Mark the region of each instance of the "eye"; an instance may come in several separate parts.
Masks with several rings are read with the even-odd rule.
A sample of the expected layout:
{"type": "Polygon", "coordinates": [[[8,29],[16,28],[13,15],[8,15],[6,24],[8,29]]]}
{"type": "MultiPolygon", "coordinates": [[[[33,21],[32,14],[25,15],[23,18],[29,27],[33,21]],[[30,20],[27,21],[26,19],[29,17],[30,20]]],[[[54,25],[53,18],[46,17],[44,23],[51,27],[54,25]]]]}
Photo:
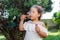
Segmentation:
{"type": "Polygon", "coordinates": [[[34,11],[31,12],[36,13],[34,11]]]}
{"type": "Polygon", "coordinates": [[[35,12],[34,11],[30,11],[30,13],[34,14],[35,12]]]}

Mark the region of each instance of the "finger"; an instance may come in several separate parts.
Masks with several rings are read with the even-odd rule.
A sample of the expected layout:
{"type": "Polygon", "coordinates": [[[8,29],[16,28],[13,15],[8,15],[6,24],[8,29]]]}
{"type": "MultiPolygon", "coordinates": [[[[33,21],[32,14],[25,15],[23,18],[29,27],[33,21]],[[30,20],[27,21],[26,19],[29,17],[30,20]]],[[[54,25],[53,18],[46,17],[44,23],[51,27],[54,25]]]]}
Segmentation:
{"type": "Polygon", "coordinates": [[[36,26],[35,29],[38,29],[38,26],[36,26]]]}
{"type": "Polygon", "coordinates": [[[21,18],[26,18],[26,15],[22,15],[21,18]]]}

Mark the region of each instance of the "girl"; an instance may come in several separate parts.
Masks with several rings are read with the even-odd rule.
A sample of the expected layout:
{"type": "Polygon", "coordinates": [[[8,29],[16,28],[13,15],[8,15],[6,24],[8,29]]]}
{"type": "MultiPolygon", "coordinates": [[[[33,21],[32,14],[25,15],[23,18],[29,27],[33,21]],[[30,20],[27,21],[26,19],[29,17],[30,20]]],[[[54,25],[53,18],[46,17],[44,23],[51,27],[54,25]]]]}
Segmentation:
{"type": "Polygon", "coordinates": [[[24,20],[25,18],[26,20],[26,15],[22,15],[20,19],[21,19],[19,26],[19,30],[22,31],[24,31],[25,29],[26,33],[24,40],[43,40],[43,38],[45,38],[48,34],[48,32],[46,28],[44,23],[40,21],[41,16],[43,11],[43,8],[41,6],[37,5],[33,5],[30,10],[29,18],[32,19],[28,21],[23,24],[24,20]]]}

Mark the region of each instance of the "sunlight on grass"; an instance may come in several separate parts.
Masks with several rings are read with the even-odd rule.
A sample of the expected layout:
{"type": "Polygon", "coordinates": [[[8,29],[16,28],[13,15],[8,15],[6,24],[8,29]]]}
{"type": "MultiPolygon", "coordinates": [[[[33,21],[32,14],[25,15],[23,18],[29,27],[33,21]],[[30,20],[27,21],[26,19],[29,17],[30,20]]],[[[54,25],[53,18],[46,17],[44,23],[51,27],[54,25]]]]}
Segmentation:
{"type": "Polygon", "coordinates": [[[48,36],[42,40],[60,40],[60,30],[56,31],[58,32],[52,32],[50,31],[48,36]]]}
{"type": "Polygon", "coordinates": [[[0,40],[6,40],[5,36],[3,35],[1,35],[0,38],[0,40]]]}
{"type": "MultiPolygon", "coordinates": [[[[56,31],[58,32],[50,32],[52,31],[48,32],[50,34],[45,38],[42,40],[60,40],[60,30],[56,31]]],[[[4,35],[0,34],[0,40],[6,40],[6,37],[4,35]]]]}
{"type": "Polygon", "coordinates": [[[0,36],[0,39],[5,38],[4,36],[0,36]]]}
{"type": "Polygon", "coordinates": [[[56,31],[58,32],[48,32],[49,35],[60,35],[60,30],[56,31]]]}
{"type": "Polygon", "coordinates": [[[53,32],[55,33],[49,32],[49,35],[60,35],[58,32],[53,32]]]}

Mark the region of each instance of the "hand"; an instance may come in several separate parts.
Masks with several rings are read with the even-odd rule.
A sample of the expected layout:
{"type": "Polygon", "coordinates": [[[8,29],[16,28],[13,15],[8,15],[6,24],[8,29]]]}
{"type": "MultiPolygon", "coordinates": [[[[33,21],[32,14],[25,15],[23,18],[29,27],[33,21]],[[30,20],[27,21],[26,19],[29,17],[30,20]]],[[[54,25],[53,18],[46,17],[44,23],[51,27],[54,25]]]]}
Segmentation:
{"type": "Polygon", "coordinates": [[[24,21],[26,19],[26,15],[24,14],[19,18],[24,21]]]}
{"type": "Polygon", "coordinates": [[[37,24],[34,26],[36,26],[35,29],[38,33],[40,30],[37,24]]]}

